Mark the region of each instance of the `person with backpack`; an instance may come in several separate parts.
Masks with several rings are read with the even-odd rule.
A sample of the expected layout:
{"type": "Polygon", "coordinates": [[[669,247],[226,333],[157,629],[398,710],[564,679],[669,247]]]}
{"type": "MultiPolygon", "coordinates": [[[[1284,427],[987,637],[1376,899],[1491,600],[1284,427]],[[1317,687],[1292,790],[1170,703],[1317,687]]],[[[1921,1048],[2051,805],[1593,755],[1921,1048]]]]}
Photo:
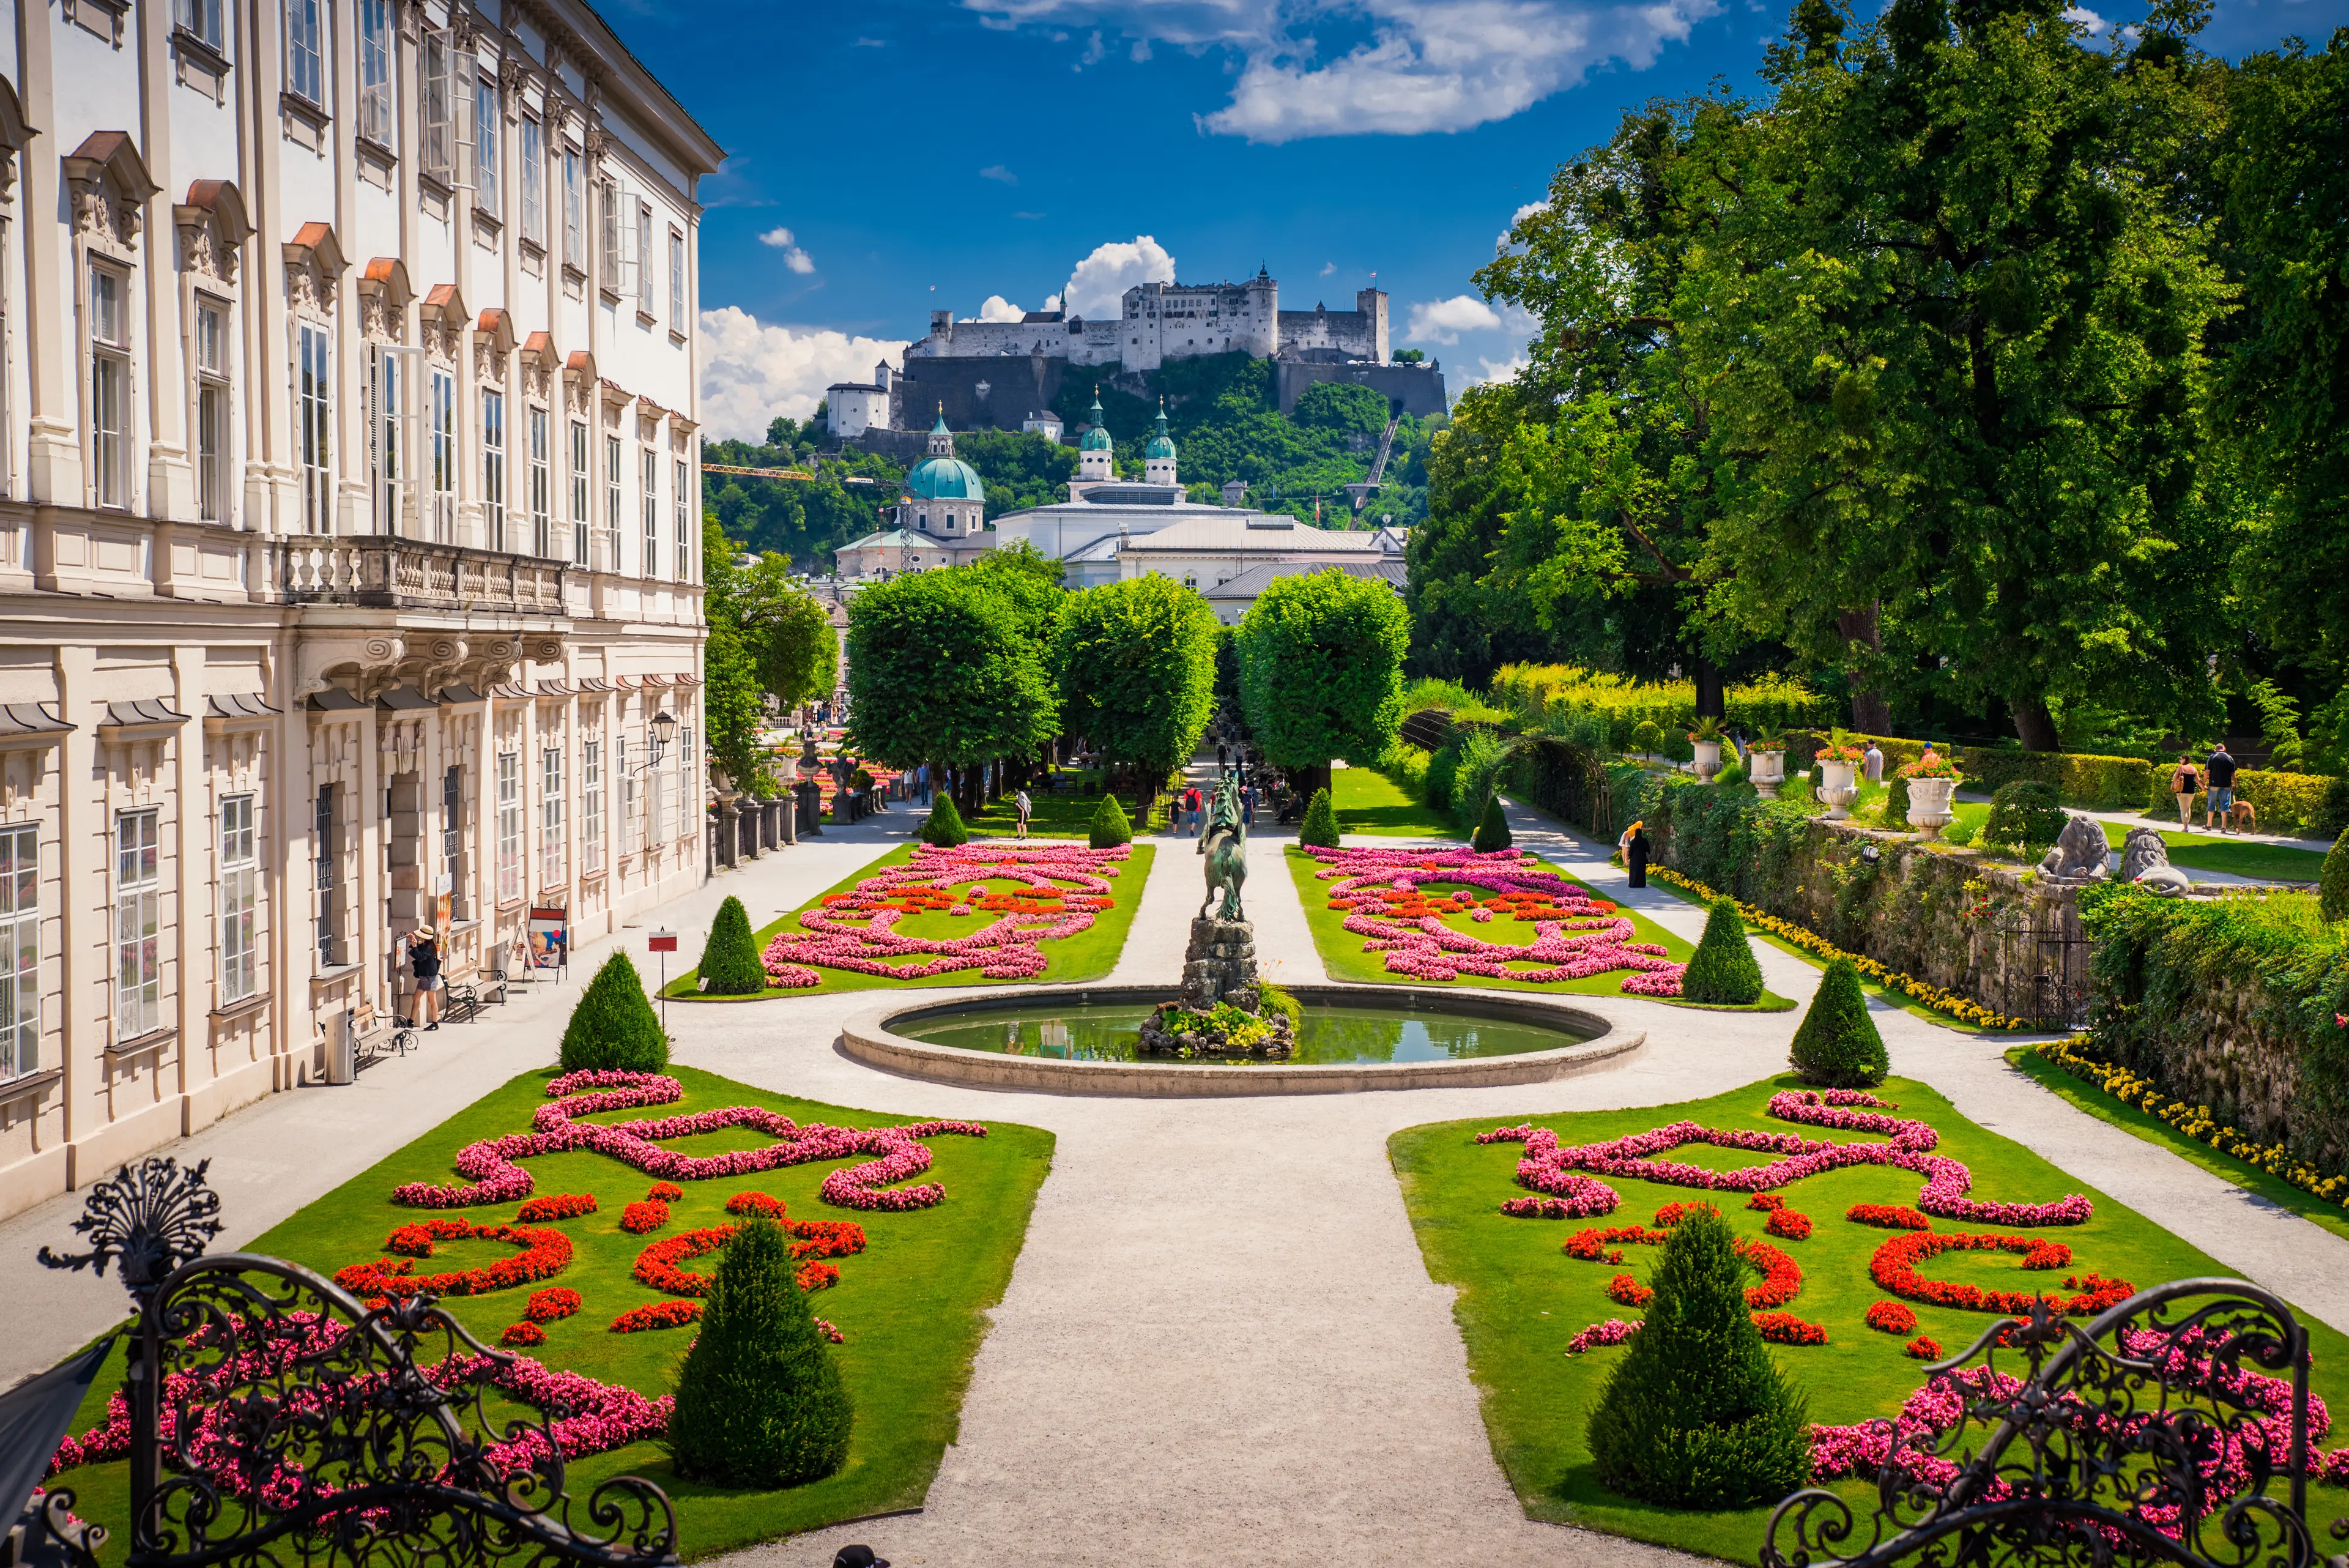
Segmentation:
{"type": "Polygon", "coordinates": [[[2222,739],[2212,750],[2204,764],[2209,784],[2205,795],[2206,826],[2214,832],[2229,832],[2237,769],[2236,760],[2228,753],[2222,739]]]}
{"type": "Polygon", "coordinates": [[[2170,787],[2176,799],[2182,829],[2190,832],[2195,797],[2200,787],[2199,773],[2189,753],[2182,752],[2171,775],[2170,787]]]}
{"type": "Polygon", "coordinates": [[[1016,838],[1026,839],[1032,809],[1031,798],[1023,784],[1017,792],[1014,802],[1017,819],[1016,838]]]}

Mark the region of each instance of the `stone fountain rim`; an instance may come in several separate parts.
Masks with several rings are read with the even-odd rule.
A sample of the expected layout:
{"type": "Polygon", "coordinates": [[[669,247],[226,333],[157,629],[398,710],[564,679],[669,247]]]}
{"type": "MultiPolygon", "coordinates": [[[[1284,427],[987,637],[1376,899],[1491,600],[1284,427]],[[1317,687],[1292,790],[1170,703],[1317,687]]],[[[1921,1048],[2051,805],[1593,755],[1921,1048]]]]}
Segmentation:
{"type": "Polygon", "coordinates": [[[1017,988],[914,1002],[900,998],[864,1008],[844,1020],[838,1046],[844,1054],[868,1066],[905,1076],[981,1088],[1101,1096],[1187,1097],[1344,1093],[1423,1088],[1497,1086],[1545,1082],[1588,1069],[1642,1046],[1647,1032],[1623,1028],[1597,1012],[1537,995],[1411,986],[1299,982],[1283,987],[1301,1002],[1419,1008],[1591,1033],[1594,1038],[1551,1051],[1456,1061],[1397,1064],[1315,1064],[1272,1063],[1247,1065],[1071,1062],[970,1051],[913,1040],[889,1026],[927,1015],[978,1005],[998,1007],[1080,997],[1095,1003],[1156,1002],[1171,996],[1165,985],[1070,985],[1017,988]]]}

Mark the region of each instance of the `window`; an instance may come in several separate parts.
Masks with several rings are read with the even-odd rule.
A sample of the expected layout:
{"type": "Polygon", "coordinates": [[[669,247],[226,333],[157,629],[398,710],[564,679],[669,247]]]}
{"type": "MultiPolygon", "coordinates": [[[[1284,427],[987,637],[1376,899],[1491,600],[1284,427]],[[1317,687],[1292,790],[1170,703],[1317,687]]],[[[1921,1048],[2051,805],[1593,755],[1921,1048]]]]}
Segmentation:
{"type": "Polygon", "coordinates": [[[115,890],[117,1000],[115,1042],[119,1044],[139,1038],[161,1028],[159,937],[160,905],[159,811],[150,810],[118,814],[115,890]]]}
{"type": "Polygon", "coordinates": [[[458,766],[449,766],[444,773],[441,808],[441,846],[440,886],[448,889],[453,911],[462,907],[465,896],[462,874],[463,857],[463,821],[462,769],[458,766]]]}
{"type": "Polygon", "coordinates": [[[619,850],[624,856],[638,848],[636,810],[637,782],[628,766],[625,735],[615,738],[613,764],[619,784],[618,806],[619,850]]]}
{"type": "Polygon", "coordinates": [[[492,80],[475,79],[473,163],[476,207],[492,215],[502,216],[499,151],[500,110],[497,86],[492,80]]]}
{"type": "Polygon", "coordinates": [[[603,564],[604,569],[616,571],[619,567],[617,557],[623,514],[623,443],[618,436],[607,434],[605,439],[606,493],[605,522],[605,548],[609,555],[603,564]]]}
{"type": "Polygon", "coordinates": [[[636,242],[633,248],[638,309],[647,316],[651,316],[654,303],[654,275],[651,271],[652,256],[653,219],[650,206],[640,202],[636,209],[636,242]]]}
{"type": "Polygon", "coordinates": [[[498,896],[502,903],[522,899],[523,809],[521,796],[520,755],[512,752],[501,752],[496,757],[497,859],[498,896]]]}
{"type": "Polygon", "coordinates": [[[584,198],[580,153],[566,147],[562,155],[562,174],[564,234],[564,262],[574,269],[584,272],[586,261],[585,244],[584,198]]]}
{"type": "Polygon", "coordinates": [[[330,337],[326,327],[305,321],[297,326],[296,363],[296,412],[302,468],[302,527],[311,533],[331,532],[330,415],[331,384],[328,358],[330,337]]]}
{"type": "Polygon", "coordinates": [[[540,871],[539,887],[547,892],[561,888],[564,881],[564,756],[560,747],[546,747],[542,751],[540,871]]]}
{"type": "Polygon", "coordinates": [[[36,826],[26,825],[0,828],[0,1081],[38,1071],[40,1026],[39,963],[39,866],[36,826]]]}
{"type": "Polygon", "coordinates": [[[529,504],[533,523],[534,553],[543,558],[553,554],[551,511],[551,486],[548,410],[533,406],[528,411],[529,446],[529,504]]]}
{"type": "Polygon", "coordinates": [[[616,293],[620,292],[622,228],[619,209],[619,188],[616,182],[605,177],[595,183],[598,206],[598,285],[602,289],[616,293]]]}
{"type": "Polygon", "coordinates": [[[603,793],[600,742],[589,741],[583,742],[581,782],[581,867],[583,875],[598,873],[603,869],[603,793]]]}
{"type": "Polygon", "coordinates": [[[456,189],[476,186],[475,150],[476,62],[473,51],[460,47],[452,31],[427,31],[422,37],[422,80],[420,97],[423,171],[427,175],[456,189]]]}
{"type": "Polygon", "coordinates": [[[658,498],[660,460],[656,450],[648,447],[641,452],[642,486],[640,507],[643,535],[642,575],[648,578],[659,576],[660,553],[660,522],[658,498]]]}
{"type": "Polygon", "coordinates": [[[675,579],[681,583],[691,582],[691,486],[689,466],[680,459],[674,465],[674,504],[676,535],[675,579]]]}
{"type": "Polygon", "coordinates": [[[191,36],[216,53],[223,52],[225,46],[222,0],[174,0],[174,19],[176,26],[182,32],[191,36]]]}
{"type": "Polygon", "coordinates": [[[220,1001],[226,1004],[251,997],[258,990],[258,951],[255,919],[258,861],[254,821],[254,796],[249,794],[227,797],[222,803],[219,842],[220,955],[220,1001]]]}
{"type": "Polygon", "coordinates": [[[453,373],[435,368],[430,376],[430,405],[429,410],[431,471],[432,536],[435,543],[454,543],[455,535],[457,443],[456,433],[456,386],[453,373]]]}
{"type": "Polygon", "coordinates": [[[421,351],[378,343],[370,346],[371,360],[368,385],[371,466],[377,528],[386,535],[406,534],[413,530],[410,453],[417,446],[416,417],[409,406],[410,369],[421,351]]]}
{"type": "Polygon", "coordinates": [[[230,398],[227,379],[226,308],[200,299],[196,311],[197,418],[196,426],[200,517],[206,522],[223,523],[228,519],[230,398]]]}
{"type": "Polygon", "coordinates": [[[521,123],[521,185],[520,197],[522,238],[542,247],[545,244],[544,214],[544,165],[543,126],[538,119],[524,117],[521,123]]]}
{"type": "Polygon", "coordinates": [[[482,488],[490,549],[503,551],[508,548],[505,495],[505,450],[503,422],[503,396],[500,392],[485,390],[481,393],[483,467],[482,488]]]}
{"type": "Polygon", "coordinates": [[[359,87],[358,109],[360,135],[389,147],[397,138],[392,77],[393,42],[391,0],[357,0],[359,87]]]}
{"type": "Polygon", "coordinates": [[[668,263],[669,317],[671,327],[682,335],[687,329],[687,279],[685,238],[682,234],[672,231],[669,236],[668,263]]]}
{"type": "Polygon", "coordinates": [[[326,0],[289,0],[286,8],[286,75],[288,90],[315,106],[323,108],[326,101],[323,79],[322,10],[326,0]]]}
{"type": "Polygon", "coordinates": [[[129,423],[130,413],[127,278],[109,268],[93,265],[89,275],[89,332],[91,349],[90,413],[97,502],[99,506],[127,508],[130,504],[129,423]]]}
{"type": "Polygon", "coordinates": [[[314,888],[316,899],[315,937],[317,967],[323,971],[339,967],[340,929],[337,886],[336,785],[328,783],[318,787],[314,808],[314,888]]]}
{"type": "Polygon", "coordinates": [[[585,566],[587,560],[590,510],[589,430],[585,421],[573,421],[571,428],[572,436],[570,460],[574,534],[573,562],[585,566]]]}

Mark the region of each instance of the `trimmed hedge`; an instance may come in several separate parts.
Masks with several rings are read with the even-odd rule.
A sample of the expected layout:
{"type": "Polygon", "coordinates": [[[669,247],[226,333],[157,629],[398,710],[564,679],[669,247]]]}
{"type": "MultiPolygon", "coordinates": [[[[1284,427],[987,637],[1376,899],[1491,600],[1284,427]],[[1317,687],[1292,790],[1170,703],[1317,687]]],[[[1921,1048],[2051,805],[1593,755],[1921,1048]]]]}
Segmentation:
{"type": "Polygon", "coordinates": [[[935,794],[935,804],[916,834],[922,841],[939,847],[958,846],[968,842],[969,834],[949,793],[942,791],[935,794]]]}
{"type": "Polygon", "coordinates": [[[1789,1061],[1806,1083],[1826,1087],[1868,1088],[1882,1083],[1889,1069],[1883,1041],[1868,1013],[1857,968],[1847,957],[1830,961],[1792,1042],[1789,1061]]]}
{"type": "Polygon", "coordinates": [[[656,1073],[667,1065],[668,1044],[637,972],[626,951],[615,951],[603,964],[573,1010],[561,1044],[560,1061],[565,1072],[585,1069],[656,1073]]]}
{"type": "Polygon", "coordinates": [[[1472,847],[1480,854],[1510,847],[1514,841],[1499,796],[1495,794],[1488,799],[1484,815],[1472,839],[1472,847]]]}
{"type": "Polygon", "coordinates": [[[2070,819],[2058,804],[2056,792],[2051,785],[2029,780],[2015,780],[2001,787],[1993,795],[1992,809],[1982,831],[1983,843],[2001,846],[2020,846],[2037,852],[2056,842],[2070,819]]]}
{"type": "Polygon", "coordinates": [[[1096,849],[1115,847],[1132,842],[1131,822],[1113,792],[1106,792],[1098,805],[1089,826],[1089,846],[1096,849]]]}
{"type": "Polygon", "coordinates": [[[1299,844],[1304,846],[1336,848],[1340,845],[1340,826],[1327,789],[1317,789],[1310,800],[1299,828],[1299,844]]]}
{"type": "Polygon", "coordinates": [[[745,909],[740,898],[730,895],[722,901],[698,966],[705,993],[719,995],[761,995],[768,988],[768,978],[745,909]]]}
{"type": "Polygon", "coordinates": [[[1722,897],[1712,903],[1702,937],[1683,974],[1682,987],[1682,1000],[1712,1005],[1750,1006],[1760,999],[1764,987],[1763,977],[1733,899],[1722,897]]]}

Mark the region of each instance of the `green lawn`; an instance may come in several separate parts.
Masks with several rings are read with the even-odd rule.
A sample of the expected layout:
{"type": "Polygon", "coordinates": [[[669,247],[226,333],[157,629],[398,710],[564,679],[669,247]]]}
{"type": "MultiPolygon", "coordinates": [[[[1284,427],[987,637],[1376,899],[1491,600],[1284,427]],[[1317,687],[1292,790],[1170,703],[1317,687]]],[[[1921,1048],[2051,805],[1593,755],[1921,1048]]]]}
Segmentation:
{"type": "MultiPolygon", "coordinates": [[[[1502,1116],[1409,1127],[1390,1138],[1389,1152],[1432,1279],[1458,1288],[1454,1307],[1495,1453],[1530,1518],[1597,1529],[1734,1562],[1755,1562],[1769,1509],[1701,1513],[1663,1509],[1612,1495],[1599,1485],[1590,1465],[1584,1424],[1621,1349],[1600,1347],[1569,1358],[1563,1347],[1579,1329],[1609,1317],[1637,1317],[1604,1293],[1617,1271],[1651,1282],[1660,1249],[1628,1245],[1620,1266],[1567,1258],[1560,1244],[1583,1224],[1649,1224],[1661,1204],[1698,1196],[1688,1188],[1607,1178],[1623,1201],[1605,1220],[1561,1221],[1506,1218],[1498,1205],[1521,1192],[1513,1180],[1520,1144],[1475,1145],[1475,1134],[1527,1118],[1502,1116]]],[[[1868,1258],[1893,1232],[1845,1221],[1843,1212],[1856,1202],[1914,1205],[1922,1179],[1909,1171],[1866,1167],[1827,1172],[1782,1189],[1787,1206],[1809,1215],[1816,1228],[1807,1241],[1773,1241],[1804,1269],[1805,1287],[1785,1309],[1827,1329],[1827,1345],[1772,1348],[1819,1422],[1839,1424],[1891,1414],[1921,1380],[1898,1337],[1866,1328],[1864,1312],[1883,1294],[1868,1277],[1868,1258]]],[[[1982,1199],[2039,1202],[2085,1191],[2097,1208],[2087,1224],[2031,1231],[2074,1247],[2077,1267],[2146,1286],[2171,1279],[2230,1272],[2216,1261],[2013,1143],[1968,1122],[1925,1085],[1894,1079],[1878,1093],[1940,1132],[1939,1151],[1967,1163],[1982,1199]]],[[[1848,1138],[1763,1116],[1769,1093],[1796,1084],[1791,1077],[1761,1082],[1711,1100],[1653,1108],[1531,1117],[1575,1144],[1638,1133],[1685,1118],[1709,1125],[1848,1138]]],[[[1967,1251],[1933,1259],[1933,1276],[2013,1290],[2060,1283],[2061,1276],[2021,1273],[2013,1254],[1967,1251]]],[[[1913,1303],[1920,1331],[1955,1355],[1995,1320],[1990,1315],[1913,1303]]],[[[2349,1338],[2308,1318],[2320,1391],[2335,1405],[2349,1393],[2341,1375],[2349,1338]]],[[[1670,1158],[1723,1170],[1759,1162],[1764,1156],[1685,1144],[1670,1158]]],[[[1764,1214],[1744,1209],[1742,1195],[1722,1194],[1718,1202],[1741,1235],[1762,1239],[1764,1214]]],[[[1873,1505],[1873,1482],[1837,1485],[1861,1513],[1873,1505]]],[[[1978,1231],[2002,1228],[1938,1220],[1936,1230],[1978,1231]]]]}
{"type": "MultiPolygon", "coordinates": [[[[655,1394],[667,1393],[693,1327],[615,1335],[607,1326],[625,1309],[667,1299],[630,1277],[644,1246],[681,1230],[727,1223],[725,1199],[752,1189],[781,1198],[793,1220],[854,1220],[866,1229],[867,1251],[839,1260],[840,1282],[812,1297],[813,1310],[841,1328],[846,1342],[833,1349],[857,1411],[850,1456],[839,1473],[799,1488],[770,1492],[717,1490],[674,1476],[657,1442],[644,1442],[572,1462],[566,1485],[576,1503],[611,1476],[637,1474],[664,1488],[677,1506],[684,1555],[700,1558],[839,1521],[920,1505],[957,1424],[973,1358],[1009,1276],[1055,1145],[1049,1131],[991,1121],[985,1139],[946,1135],[925,1140],[936,1158],[927,1178],[946,1186],[946,1203],[906,1213],[835,1210],[817,1201],[817,1186],[837,1161],[689,1183],[667,1228],[636,1237],[617,1229],[623,1204],[644,1197],[652,1179],[608,1157],[580,1151],[530,1159],[539,1193],[593,1192],[600,1212],[560,1223],[576,1247],[573,1264],[549,1282],[581,1292],[582,1311],[546,1326],[547,1343],[528,1352],[547,1365],[655,1394]]],[[[263,1235],[249,1250],[290,1259],[327,1274],[346,1263],[379,1258],[390,1230],[432,1213],[503,1223],[515,1218],[512,1205],[428,1212],[392,1204],[389,1192],[405,1180],[451,1181],[454,1152],[471,1142],[527,1128],[551,1072],[523,1075],[263,1235]]],[[[671,1067],[687,1089],[682,1103],[583,1118],[616,1122],[753,1103],[811,1124],[887,1126],[900,1119],[775,1095],[688,1068],[671,1067]]],[[[67,1471],[59,1480],[79,1494],[78,1512],[110,1527],[107,1562],[120,1563],[129,1542],[126,1462],[67,1471]]],[[[474,1334],[490,1344],[523,1314],[526,1288],[445,1303],[474,1334]]],[[[471,1241],[442,1244],[419,1271],[481,1264],[512,1251],[502,1243],[471,1241]]],[[[667,1147],[701,1156],[765,1144],[764,1134],[733,1128],[673,1140],[667,1147]]],[[[119,1385],[119,1355],[86,1402],[77,1433],[101,1419],[106,1395],[119,1385]]]]}
{"type": "Polygon", "coordinates": [[[1369,767],[1346,767],[1332,772],[1332,804],[1340,817],[1341,829],[1348,836],[1425,837],[1454,839],[1464,837],[1447,818],[1416,801],[1381,772],[1369,767]]]}
{"type": "MultiPolygon", "coordinates": [[[[1332,981],[1416,986],[1441,984],[1388,971],[1380,954],[1362,952],[1363,938],[1343,929],[1344,913],[1329,909],[1329,883],[1315,879],[1320,863],[1293,846],[1284,853],[1319,951],[1332,981]]],[[[1616,995],[1629,971],[1615,971],[1574,981],[1540,982],[1468,976],[1448,983],[1544,993],[1616,995]]],[[[1627,907],[1618,911],[1633,920],[1637,940],[1661,943],[1673,961],[1685,962],[1693,951],[1692,945],[1627,907]]],[[[1530,941],[1531,929],[1501,920],[1481,926],[1466,914],[1441,917],[1449,928],[1489,940],[1511,941],[1519,931],[1530,941]]],[[[1754,1011],[1784,1011],[1796,1004],[1767,993],[1754,1011]]],[[[1597,898],[1607,897],[1552,867],[1542,867],[1569,886],[1597,898]]],[[[1460,884],[1431,881],[1423,885],[1430,892],[1449,890],[1460,884]]],[[[1680,1006],[1669,999],[1639,998],[1680,1006]]]]}
{"type": "MultiPolygon", "coordinates": [[[[1031,787],[1030,836],[1086,838],[1102,797],[1098,773],[1071,775],[1074,786],[1055,793],[1031,787]]],[[[1017,815],[1012,794],[988,804],[977,816],[966,820],[973,834],[1010,836],[1016,833],[1017,815]]],[[[1164,826],[1166,801],[1164,792],[1145,821],[1133,794],[1120,792],[1120,803],[1136,836],[1164,826]]],[[[919,817],[926,815],[926,807],[907,807],[919,817]]]]}
{"type": "MultiPolygon", "coordinates": [[[[1098,916],[1091,928],[1071,939],[1044,943],[1049,962],[1041,973],[1019,984],[1069,983],[1103,979],[1115,966],[1154,857],[1154,846],[1135,842],[1129,859],[1115,868],[1115,908],[1098,916]]],[[[669,983],[661,994],[673,998],[718,1002],[750,1002],[886,987],[962,986],[995,983],[970,968],[909,980],[843,971],[819,970],[823,981],[815,987],[770,991],[746,997],[704,997],[698,994],[698,964],[669,983]]],[[[800,908],[755,930],[754,940],[761,949],[806,910],[820,908],[823,896],[853,890],[859,882],[883,869],[911,861],[916,846],[911,842],[895,847],[800,908]]],[[[941,912],[923,911],[902,916],[895,929],[910,937],[933,940],[970,934],[996,917],[986,913],[959,918],[941,912]]],[[[1019,885],[996,878],[983,885],[990,891],[1016,892],[1019,885]]]]}
{"type": "MultiPolygon", "coordinates": [[[[2321,852],[2278,845],[2185,832],[2173,827],[2159,830],[2172,864],[2186,871],[2216,872],[2260,879],[2310,883],[2319,880],[2323,856],[2321,852]]],[[[2176,822],[2174,812],[2137,824],[2098,819],[2110,847],[2123,848],[2127,833],[2136,826],[2159,826],[2163,821],[2176,822]]],[[[1954,819],[1979,827],[1986,821],[1992,806],[1984,801],[1954,801],[1954,819]]]]}
{"type": "Polygon", "coordinates": [[[2166,1122],[2076,1078],[2041,1056],[2030,1046],[2017,1046],[2004,1053],[2007,1061],[2039,1085],[2087,1113],[2165,1148],[2274,1205],[2288,1210],[2340,1236],[2349,1240],[2349,1211],[2187,1136],[2166,1122]]]}

